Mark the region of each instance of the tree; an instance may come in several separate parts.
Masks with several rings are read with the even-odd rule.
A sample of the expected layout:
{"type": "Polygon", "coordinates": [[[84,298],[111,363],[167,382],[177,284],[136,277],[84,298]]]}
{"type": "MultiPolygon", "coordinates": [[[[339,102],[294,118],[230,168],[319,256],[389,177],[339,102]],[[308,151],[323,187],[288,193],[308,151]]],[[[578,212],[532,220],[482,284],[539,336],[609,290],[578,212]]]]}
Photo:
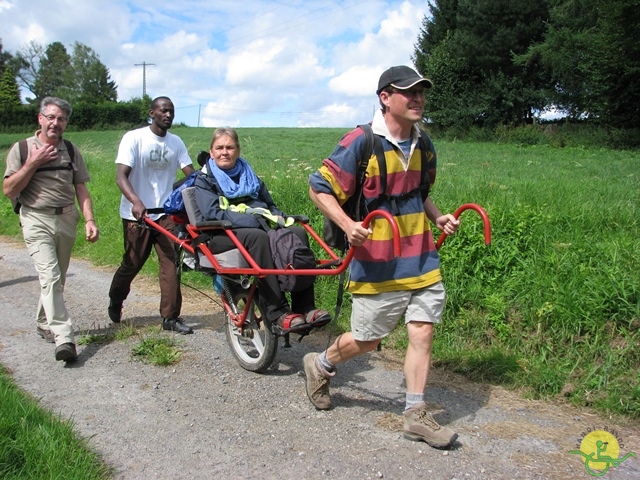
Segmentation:
{"type": "MultiPolygon", "coordinates": [[[[30,92],[35,95],[36,88],[35,84],[38,77],[38,71],[40,63],[40,59],[44,56],[44,47],[32,41],[20,49],[14,58],[13,63],[14,70],[19,83],[30,92]]],[[[27,97],[26,100],[30,103],[37,102],[37,95],[35,99],[27,97]]]]}
{"type": "Polygon", "coordinates": [[[532,63],[514,64],[514,56],[526,52],[532,42],[541,40],[544,30],[544,23],[548,15],[547,1],[531,2],[527,0],[436,0],[430,3],[433,16],[429,18],[425,17],[419,38],[415,46],[414,61],[419,71],[433,80],[435,85],[429,107],[438,112],[439,120],[446,126],[462,122],[463,126],[478,125],[518,124],[531,121],[533,111],[543,107],[545,103],[540,91],[545,82],[532,63]]]}
{"type": "Polygon", "coordinates": [[[550,11],[550,20],[543,39],[529,48],[527,52],[516,59],[520,63],[535,60],[547,71],[552,80],[547,87],[547,95],[552,103],[568,112],[571,117],[581,117],[615,126],[640,128],[640,35],[637,27],[640,22],[640,6],[638,0],[555,0],[550,11]]]}
{"type": "Polygon", "coordinates": [[[40,59],[38,70],[38,75],[35,80],[33,93],[38,101],[47,96],[56,96],[67,99],[70,88],[70,83],[73,82],[73,74],[71,68],[71,58],[63,44],[59,42],[54,42],[48,46],[44,52],[44,56],[40,59]]]}
{"type": "Polygon", "coordinates": [[[75,86],[74,93],[70,100],[77,103],[96,104],[107,102],[113,102],[117,101],[117,87],[114,81],[111,80],[108,68],[100,61],[96,53],[89,47],[78,42],[74,43],[74,50],[72,58],[72,69],[74,73],[75,86]]]}
{"type": "Polygon", "coordinates": [[[11,109],[21,105],[20,90],[12,67],[6,66],[0,78],[0,109],[11,109]]]}
{"type": "Polygon", "coordinates": [[[109,70],[99,59],[98,55],[89,47],[79,42],[74,43],[73,53],[69,55],[63,44],[59,42],[54,42],[45,48],[35,42],[31,42],[20,50],[15,63],[18,73],[18,77],[24,87],[28,89],[35,97],[26,99],[31,103],[36,103],[46,96],[52,95],[63,98],[74,104],[83,103],[92,105],[117,101],[117,86],[110,78],[109,70]]]}
{"type": "Polygon", "coordinates": [[[425,16],[422,23],[421,32],[416,45],[414,45],[415,53],[414,62],[417,68],[421,71],[428,56],[433,53],[432,50],[447,39],[450,33],[457,29],[457,20],[458,0],[430,0],[429,2],[431,17],[425,16]]]}
{"type": "Polygon", "coordinates": [[[3,49],[3,45],[1,37],[0,39],[0,74],[1,76],[4,72],[5,67],[6,69],[6,65],[8,65],[12,59],[12,55],[8,52],[4,52],[3,49]]]}

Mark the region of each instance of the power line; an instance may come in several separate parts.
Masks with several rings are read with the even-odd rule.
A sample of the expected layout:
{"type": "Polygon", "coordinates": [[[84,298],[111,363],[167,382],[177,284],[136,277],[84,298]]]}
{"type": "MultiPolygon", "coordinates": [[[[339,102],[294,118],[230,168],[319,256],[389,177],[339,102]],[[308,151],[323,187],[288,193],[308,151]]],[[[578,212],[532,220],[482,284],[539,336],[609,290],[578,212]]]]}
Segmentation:
{"type": "MultiPolygon", "coordinates": [[[[233,112],[250,113],[255,114],[278,115],[335,115],[365,110],[369,110],[373,107],[375,110],[375,104],[366,106],[351,108],[345,108],[337,110],[308,112],[300,111],[280,111],[258,110],[241,109],[220,107],[216,106],[212,108],[216,110],[233,112]]],[[[176,107],[176,111],[193,108],[197,107],[200,111],[202,104],[194,105],[176,107]]]]}
{"type": "MultiPolygon", "coordinates": [[[[264,38],[268,38],[284,31],[294,30],[303,25],[313,22],[341,11],[346,10],[368,2],[368,0],[361,0],[346,6],[342,1],[334,1],[324,6],[288,19],[275,25],[253,32],[247,36],[240,38],[235,41],[230,41],[226,43],[226,48],[234,47],[264,38]],[[298,23],[294,22],[312,15],[314,17],[298,23]],[[327,9],[331,10],[321,15],[316,15],[317,13],[327,9]],[[337,5],[341,8],[330,8],[337,5]]],[[[171,55],[164,57],[166,62],[170,62],[175,60],[184,56],[181,52],[194,45],[199,44],[199,40],[185,44],[171,55]]],[[[255,20],[279,8],[288,6],[289,2],[246,21],[220,32],[222,34],[234,30],[255,20]]]]}
{"type": "Polygon", "coordinates": [[[221,35],[245,25],[247,25],[257,20],[258,18],[263,17],[277,10],[285,7],[290,5],[294,3],[294,0],[277,6],[272,9],[262,13],[261,14],[247,20],[238,24],[232,26],[226,29],[217,32],[221,35]]]}
{"type": "Polygon", "coordinates": [[[344,5],[340,8],[330,11],[326,13],[307,20],[287,27],[277,29],[277,27],[281,27],[301,18],[311,15],[328,8],[332,5],[341,4],[341,2],[335,2],[329,5],[298,16],[257,32],[253,35],[249,35],[234,42],[228,42],[226,47],[233,47],[247,43],[279,33],[300,27],[302,25],[310,23],[338,12],[344,10],[354,7],[367,2],[369,0],[363,0],[359,2],[351,5],[344,5]]]}

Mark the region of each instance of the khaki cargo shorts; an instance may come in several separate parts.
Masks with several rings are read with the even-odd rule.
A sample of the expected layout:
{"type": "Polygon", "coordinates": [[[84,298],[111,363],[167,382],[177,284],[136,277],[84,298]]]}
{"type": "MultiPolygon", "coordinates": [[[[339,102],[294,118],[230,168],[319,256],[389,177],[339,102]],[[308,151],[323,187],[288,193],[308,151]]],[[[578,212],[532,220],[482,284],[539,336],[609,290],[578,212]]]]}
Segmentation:
{"type": "Polygon", "coordinates": [[[373,295],[352,295],[351,327],[353,338],[360,341],[366,341],[377,340],[385,337],[393,330],[400,319],[404,316],[405,324],[412,321],[417,322],[440,323],[445,301],[445,289],[441,281],[426,288],[418,290],[386,292],[373,295]]]}

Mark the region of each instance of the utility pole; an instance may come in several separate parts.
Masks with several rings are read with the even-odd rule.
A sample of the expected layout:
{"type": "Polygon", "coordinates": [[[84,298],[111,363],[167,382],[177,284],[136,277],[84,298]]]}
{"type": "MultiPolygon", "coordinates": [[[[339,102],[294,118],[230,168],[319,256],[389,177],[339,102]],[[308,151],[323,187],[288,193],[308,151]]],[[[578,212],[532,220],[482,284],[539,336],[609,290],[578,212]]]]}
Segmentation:
{"type": "Polygon", "coordinates": [[[151,63],[146,63],[144,60],[143,63],[139,64],[134,64],[134,66],[142,66],[143,68],[143,99],[146,95],[146,66],[155,66],[155,64],[151,63]]]}

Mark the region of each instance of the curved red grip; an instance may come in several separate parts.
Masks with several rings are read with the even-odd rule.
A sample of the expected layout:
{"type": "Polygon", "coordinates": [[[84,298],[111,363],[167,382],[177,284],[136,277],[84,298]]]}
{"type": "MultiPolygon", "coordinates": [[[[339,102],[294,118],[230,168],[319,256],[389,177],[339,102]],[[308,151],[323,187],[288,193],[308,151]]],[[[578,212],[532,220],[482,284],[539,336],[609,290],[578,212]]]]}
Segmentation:
{"type": "MultiPolygon", "coordinates": [[[[488,216],[486,212],[483,208],[476,204],[468,203],[461,206],[455,211],[453,215],[456,219],[459,218],[460,214],[466,210],[475,210],[481,217],[483,222],[484,228],[484,232],[485,244],[490,246],[491,242],[491,232],[490,221],[488,216]]],[[[442,244],[447,236],[443,231],[437,240],[436,249],[440,250],[439,249],[442,244]]]]}

